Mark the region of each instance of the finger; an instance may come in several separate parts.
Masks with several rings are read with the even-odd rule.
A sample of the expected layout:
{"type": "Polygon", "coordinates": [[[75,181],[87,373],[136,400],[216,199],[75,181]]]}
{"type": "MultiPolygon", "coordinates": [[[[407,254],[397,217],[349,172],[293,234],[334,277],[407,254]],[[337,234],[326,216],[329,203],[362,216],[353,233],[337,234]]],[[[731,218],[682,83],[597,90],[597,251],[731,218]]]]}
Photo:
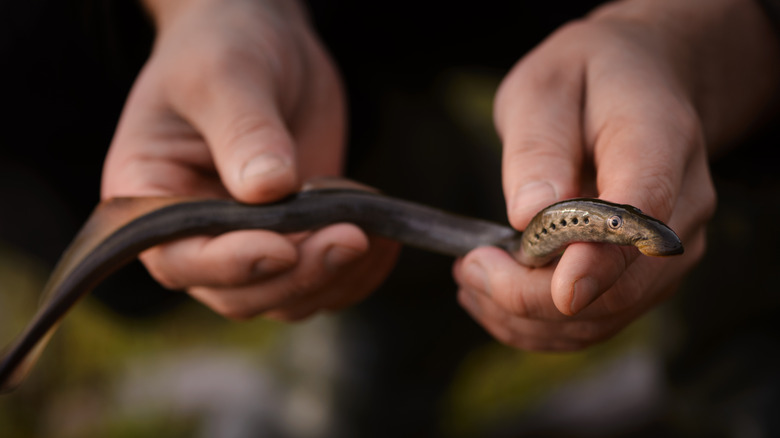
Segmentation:
{"type": "Polygon", "coordinates": [[[461,287],[481,292],[491,300],[511,314],[519,317],[550,320],[561,320],[565,317],[556,308],[550,295],[550,281],[554,267],[530,268],[519,264],[504,251],[493,247],[483,247],[470,252],[455,268],[455,279],[461,287]]]}
{"type": "Polygon", "coordinates": [[[535,214],[544,207],[556,201],[577,195],[579,174],[582,159],[581,142],[582,137],[580,124],[583,93],[583,72],[579,67],[579,55],[574,47],[561,47],[550,50],[546,46],[558,43],[553,39],[529,55],[514,68],[503,82],[496,96],[495,111],[495,123],[504,147],[503,160],[503,181],[510,222],[518,229],[523,229],[535,214]],[[549,66],[568,65],[566,69],[556,69],[549,66]]]}
{"type": "Polygon", "coordinates": [[[596,63],[589,71],[588,87],[590,94],[586,109],[585,133],[587,144],[592,145],[599,196],[607,200],[635,205],[650,215],[663,220],[668,220],[676,203],[686,169],[697,150],[703,149],[703,138],[699,121],[685,94],[663,73],[647,63],[644,57],[627,56],[620,71],[596,63]]]}
{"type": "Polygon", "coordinates": [[[615,334],[632,319],[627,315],[612,315],[608,318],[588,319],[573,319],[558,321],[548,321],[525,318],[513,315],[483,294],[463,288],[458,291],[458,301],[465,310],[497,340],[512,347],[534,351],[569,351],[578,350],[606,339],[615,334]]]}
{"type": "Polygon", "coordinates": [[[309,297],[300,297],[279,308],[263,313],[264,317],[284,321],[297,321],[308,317],[319,311],[336,311],[352,305],[362,300],[379,286],[391,269],[400,249],[400,245],[394,241],[377,237],[370,237],[370,250],[365,256],[342,268],[340,273],[321,291],[309,297]]]}
{"type": "Polygon", "coordinates": [[[364,233],[352,224],[338,224],[323,229],[311,235],[301,243],[298,249],[299,260],[294,268],[266,280],[244,286],[219,288],[201,287],[192,287],[187,291],[194,297],[222,315],[237,319],[245,319],[294,302],[300,298],[310,297],[324,288],[344,268],[362,256],[368,250],[368,242],[364,233]]]}
{"type": "Polygon", "coordinates": [[[312,38],[308,41],[318,46],[311,51],[310,65],[317,68],[310,67],[305,86],[305,96],[298,102],[294,112],[294,118],[289,125],[296,143],[299,159],[297,163],[299,175],[305,180],[313,176],[338,175],[342,173],[345,145],[346,117],[347,119],[344,91],[340,78],[332,62],[316,40],[312,38]]]}
{"type": "MultiPolygon", "coordinates": [[[[565,315],[575,315],[591,304],[606,291],[612,287],[629,266],[638,256],[638,251],[633,248],[627,248],[606,244],[580,244],[576,243],[569,246],[562,255],[551,281],[551,295],[557,309],[565,315]]],[[[615,308],[605,308],[599,305],[598,309],[590,309],[602,313],[609,313],[619,310],[615,308]]],[[[630,299],[626,297],[626,306],[636,302],[635,296],[630,299]]],[[[620,310],[625,306],[619,306],[620,310]]]]}
{"type": "Polygon", "coordinates": [[[144,252],[140,257],[154,278],[167,287],[173,289],[184,289],[191,286],[226,287],[236,287],[245,285],[291,268],[297,261],[298,256],[296,247],[282,236],[274,232],[259,230],[243,230],[224,234],[214,237],[195,237],[155,247],[144,252]]]}
{"type": "Polygon", "coordinates": [[[101,195],[103,199],[120,196],[164,196],[174,194],[219,197],[227,197],[228,193],[221,182],[214,166],[212,157],[199,134],[192,126],[172,110],[161,90],[163,86],[158,67],[152,65],[144,68],[134,86],[125,105],[106,159],[102,178],[101,195]]]}
{"type": "Polygon", "coordinates": [[[236,198],[245,202],[266,202],[280,198],[295,190],[298,184],[294,142],[282,113],[279,92],[280,84],[276,83],[270,64],[254,59],[241,59],[247,55],[231,51],[223,55],[214,54],[204,63],[208,68],[193,72],[191,77],[169,77],[171,94],[170,99],[174,108],[190,122],[206,140],[221,178],[227,189],[236,198]]]}
{"type": "MultiPolygon", "coordinates": [[[[581,263],[591,268],[585,274],[592,275],[595,268],[596,274],[601,274],[615,265],[622,266],[616,261],[610,261],[609,257],[625,257],[621,252],[627,249],[608,245],[573,244],[566,251],[557,264],[539,268],[530,268],[519,264],[505,252],[497,248],[487,247],[474,250],[455,265],[454,274],[456,281],[461,287],[480,292],[512,315],[535,320],[554,321],[569,320],[574,313],[567,307],[559,305],[561,298],[555,296],[555,290],[561,287],[557,285],[561,263],[567,260],[567,264],[576,267],[581,263]],[[597,255],[603,250],[607,258],[594,266],[590,266],[590,258],[594,256],[592,250],[595,245],[597,255]],[[579,254],[584,250],[583,256],[579,254]]],[[[578,318],[600,318],[615,312],[615,308],[609,308],[602,303],[589,307],[578,315],[578,318]]],[[[612,285],[614,282],[609,284],[601,284],[594,300],[612,285]]],[[[567,300],[566,306],[572,306],[567,300]]],[[[578,291],[583,287],[579,284],[578,291]]]]}

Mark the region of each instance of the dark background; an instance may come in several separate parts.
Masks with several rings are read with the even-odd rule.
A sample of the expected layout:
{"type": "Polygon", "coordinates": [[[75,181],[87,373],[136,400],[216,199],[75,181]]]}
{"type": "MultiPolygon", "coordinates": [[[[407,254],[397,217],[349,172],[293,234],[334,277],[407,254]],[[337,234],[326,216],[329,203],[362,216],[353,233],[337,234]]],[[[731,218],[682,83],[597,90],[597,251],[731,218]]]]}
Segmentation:
{"type": "MultiPolygon", "coordinates": [[[[530,2],[485,0],[460,7],[451,2],[310,0],[314,22],[340,66],[348,88],[351,113],[349,174],[395,195],[478,216],[503,220],[498,154],[485,152],[471,143],[435,97],[442,73],[466,67],[501,73],[561,24],[586,14],[599,1],[530,2]]],[[[154,32],[133,1],[61,1],[31,0],[0,5],[4,23],[0,30],[2,113],[0,128],[0,240],[53,264],[98,200],[101,166],[127,92],[149,51],[154,32]]],[[[774,413],[780,404],[780,340],[776,315],[780,307],[780,295],[773,273],[777,268],[778,233],[771,231],[780,216],[776,132],[772,125],[712,165],[721,203],[712,225],[709,253],[674,303],[686,330],[669,362],[669,383],[680,396],[669,410],[645,429],[646,436],[662,431],[665,436],[731,436],[731,417],[746,414],[765,432],[780,434],[774,413]],[[683,404],[685,415],[671,409],[683,404]]],[[[454,303],[449,259],[405,249],[397,270],[380,291],[345,316],[356,337],[344,353],[365,374],[345,396],[343,413],[356,428],[367,433],[405,431],[404,436],[433,436],[435,425],[426,423],[434,401],[447,385],[455,366],[470,348],[489,339],[454,303]],[[400,410],[378,409],[383,405],[401,406],[400,410]]],[[[160,288],[135,264],[103,285],[95,294],[113,311],[141,317],[162,312],[181,298],[160,288]]]]}

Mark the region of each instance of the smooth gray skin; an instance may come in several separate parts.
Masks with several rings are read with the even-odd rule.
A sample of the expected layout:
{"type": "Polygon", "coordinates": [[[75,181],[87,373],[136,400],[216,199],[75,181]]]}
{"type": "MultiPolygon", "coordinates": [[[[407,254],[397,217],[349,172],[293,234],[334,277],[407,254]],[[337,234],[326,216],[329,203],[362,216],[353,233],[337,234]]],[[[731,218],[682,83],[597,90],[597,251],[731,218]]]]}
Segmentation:
{"type": "Polygon", "coordinates": [[[162,243],[193,235],[215,235],[239,229],[265,229],[283,233],[317,229],[335,223],[353,223],[368,233],[384,236],[408,245],[459,258],[476,247],[491,245],[505,249],[521,263],[530,266],[541,266],[551,261],[570,243],[578,241],[611,243],[636,246],[645,254],[658,256],[680,254],[683,250],[679,238],[667,226],[632,207],[589,199],[578,199],[557,203],[541,211],[530,223],[525,234],[507,226],[457,215],[429,207],[362,190],[346,189],[321,189],[303,192],[277,203],[258,205],[247,205],[228,200],[175,198],[118,198],[101,203],[60,260],[44,290],[44,300],[38,312],[18,339],[8,348],[0,361],[0,392],[11,391],[19,385],[32,367],[62,318],[76,302],[110,274],[136,257],[144,250],[162,243]]]}

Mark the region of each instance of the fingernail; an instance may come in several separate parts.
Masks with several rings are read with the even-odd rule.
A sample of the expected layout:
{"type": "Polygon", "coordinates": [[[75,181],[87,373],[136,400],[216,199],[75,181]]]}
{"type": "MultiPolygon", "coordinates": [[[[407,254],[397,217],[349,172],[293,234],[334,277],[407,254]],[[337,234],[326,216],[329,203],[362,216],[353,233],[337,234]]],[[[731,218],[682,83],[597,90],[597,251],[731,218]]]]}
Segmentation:
{"type": "Polygon", "coordinates": [[[517,191],[511,202],[510,211],[513,215],[521,215],[530,219],[540,210],[558,199],[556,191],[550,183],[545,181],[535,181],[527,184],[517,191]]]}
{"type": "Polygon", "coordinates": [[[277,154],[269,152],[260,155],[253,158],[245,164],[242,170],[241,175],[242,180],[245,180],[261,176],[264,176],[278,171],[284,169],[289,166],[289,161],[277,154]]]}
{"type": "Polygon", "coordinates": [[[466,282],[467,281],[468,285],[482,293],[490,296],[489,284],[486,271],[478,262],[469,262],[464,268],[466,282]]]}
{"type": "Polygon", "coordinates": [[[279,273],[291,267],[293,263],[278,259],[265,257],[255,262],[252,268],[252,274],[254,278],[261,278],[279,273]]]}
{"type": "Polygon", "coordinates": [[[573,295],[570,308],[572,314],[576,314],[590,304],[597,298],[599,291],[599,287],[597,281],[591,277],[583,277],[575,282],[573,288],[573,295]]]}
{"type": "Polygon", "coordinates": [[[324,258],[325,268],[331,271],[336,271],[359,258],[363,253],[355,249],[338,245],[332,245],[326,252],[324,258]]]}

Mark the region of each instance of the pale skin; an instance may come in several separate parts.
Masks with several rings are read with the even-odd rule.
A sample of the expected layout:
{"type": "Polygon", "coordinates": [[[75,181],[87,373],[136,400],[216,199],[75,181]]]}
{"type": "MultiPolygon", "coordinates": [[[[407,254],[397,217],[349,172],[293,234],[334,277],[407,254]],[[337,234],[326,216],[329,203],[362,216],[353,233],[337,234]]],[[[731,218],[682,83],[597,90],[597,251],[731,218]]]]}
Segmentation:
{"type": "MultiPolygon", "coordinates": [[[[465,309],[497,339],[518,348],[537,350],[575,350],[609,337],[670,294],[705,250],[705,225],[716,205],[706,159],[717,149],[727,146],[752,127],[775,94],[780,66],[776,39],[766,18],[752,0],[628,0],[605,6],[579,22],[565,26],[520,61],[506,77],[496,95],[495,122],[504,147],[503,184],[511,224],[522,230],[537,210],[550,203],[575,196],[596,196],[610,201],[632,204],[670,224],[685,242],[686,254],[669,260],[640,257],[636,251],[595,244],[572,244],[557,263],[537,270],[521,266],[500,250],[480,247],[456,262],[453,271],[459,286],[458,299],[465,309]]],[[[295,191],[310,177],[340,174],[344,149],[345,112],[342,88],[336,71],[297,4],[288,0],[145,0],[158,29],[154,51],[129,96],[105,165],[102,196],[202,195],[228,197],[253,203],[273,201],[295,191]]],[[[140,257],[154,277],[167,287],[184,290],[220,314],[234,318],[261,316],[294,321],[321,311],[341,309],[362,299],[378,286],[392,269],[398,245],[366,235],[354,226],[342,224],[291,237],[263,231],[245,231],[188,239],[149,250],[140,257]]]]}

